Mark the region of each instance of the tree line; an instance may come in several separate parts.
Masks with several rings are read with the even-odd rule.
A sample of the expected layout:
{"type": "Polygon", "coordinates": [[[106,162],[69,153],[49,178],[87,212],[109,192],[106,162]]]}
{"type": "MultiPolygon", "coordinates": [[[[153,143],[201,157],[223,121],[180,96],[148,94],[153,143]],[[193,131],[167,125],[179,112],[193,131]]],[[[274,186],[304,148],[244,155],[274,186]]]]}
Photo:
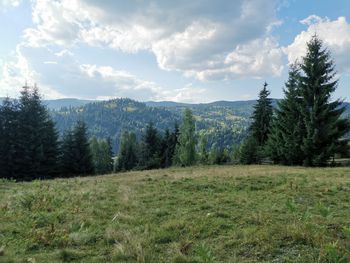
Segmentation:
{"type": "Polygon", "coordinates": [[[111,146],[109,140],[98,140],[94,137],[90,143],[87,132],[87,128],[84,122],[79,121],[73,129],[68,129],[61,140],[60,140],[54,123],[46,108],[42,103],[37,87],[31,88],[25,86],[22,90],[19,100],[13,100],[6,98],[0,108],[0,178],[5,178],[19,180],[48,179],[59,177],[66,177],[78,175],[88,175],[96,173],[100,174],[112,171],[112,163],[113,165],[111,146]]]}
{"type": "Polygon", "coordinates": [[[284,89],[284,97],[274,109],[272,101],[269,97],[270,93],[265,83],[255,104],[248,136],[239,147],[223,148],[209,145],[206,133],[197,133],[195,117],[190,109],[184,109],[180,126],[175,121],[173,130],[160,131],[150,122],[139,136],[129,130],[122,132],[118,154],[113,159],[112,144],[110,139],[89,138],[86,124],[79,120],[72,129],[68,127],[61,139],[49,113],[42,102],[37,88],[24,87],[18,100],[5,99],[0,109],[0,178],[8,178],[18,180],[44,179],[110,173],[113,169],[117,172],[132,170],[157,169],[173,166],[189,166],[197,164],[214,164],[237,163],[248,164],[270,162],[287,165],[324,166],[329,164],[336,155],[349,155],[349,146],[345,136],[350,130],[350,121],[342,116],[345,110],[340,99],[334,101],[332,97],[338,82],[335,76],[334,64],[327,49],[323,47],[322,41],[315,35],[307,45],[307,53],[300,63],[297,62],[290,67],[289,76],[284,89]]]}
{"type": "Polygon", "coordinates": [[[342,100],[333,100],[332,95],[336,89],[338,83],[334,63],[331,58],[330,53],[323,45],[322,41],[315,35],[307,44],[307,52],[300,63],[296,62],[290,67],[289,76],[284,89],[284,97],[278,104],[277,108],[273,109],[269,97],[270,93],[266,83],[261,91],[252,116],[253,121],[250,127],[249,136],[242,144],[240,151],[240,162],[244,164],[260,163],[267,159],[279,164],[289,165],[324,166],[333,163],[336,155],[343,156],[349,155],[349,149],[348,140],[344,138],[350,130],[350,121],[342,116],[346,109],[341,106],[342,100]]]}

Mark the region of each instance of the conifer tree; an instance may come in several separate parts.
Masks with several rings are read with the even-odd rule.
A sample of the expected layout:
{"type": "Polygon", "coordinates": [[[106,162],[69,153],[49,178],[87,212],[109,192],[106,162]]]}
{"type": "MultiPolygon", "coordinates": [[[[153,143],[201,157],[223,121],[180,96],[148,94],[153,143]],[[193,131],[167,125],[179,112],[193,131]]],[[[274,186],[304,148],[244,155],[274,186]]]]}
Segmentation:
{"type": "Polygon", "coordinates": [[[35,86],[31,91],[29,87],[25,86],[22,90],[19,102],[18,122],[16,143],[17,145],[17,155],[16,173],[20,176],[19,180],[30,180],[38,178],[49,178],[55,176],[58,171],[57,160],[58,162],[58,135],[54,125],[45,106],[42,104],[38,89],[35,86]]]}
{"type": "Polygon", "coordinates": [[[12,102],[9,98],[6,98],[0,108],[0,178],[14,179],[18,179],[17,167],[18,155],[18,143],[17,139],[18,125],[18,106],[16,102],[12,102]]]}
{"type": "Polygon", "coordinates": [[[345,140],[341,140],[350,129],[349,121],[340,117],[345,110],[341,105],[341,100],[330,101],[334,92],[338,82],[335,78],[334,64],[330,57],[329,51],[323,47],[322,41],[315,35],[307,45],[307,55],[303,58],[301,66],[302,72],[300,88],[302,98],[301,107],[301,113],[303,117],[306,132],[303,141],[302,148],[304,155],[304,165],[309,166],[321,166],[326,165],[327,161],[337,152],[345,151],[347,147],[345,140]]]}
{"type": "Polygon", "coordinates": [[[74,156],[75,151],[74,147],[75,147],[73,134],[72,130],[69,130],[65,131],[61,145],[60,154],[60,158],[61,176],[64,177],[69,177],[75,175],[75,154],[74,156]]]}
{"type": "Polygon", "coordinates": [[[183,117],[183,121],[179,131],[178,142],[175,152],[175,156],[176,164],[182,166],[189,166],[195,164],[196,160],[196,149],[197,140],[195,132],[195,121],[191,110],[187,108],[184,110],[183,117]]]}
{"type": "Polygon", "coordinates": [[[154,127],[153,123],[149,123],[146,128],[145,134],[144,135],[142,139],[141,146],[140,167],[142,169],[152,169],[159,168],[161,164],[160,149],[161,151],[161,139],[156,128],[154,127]]]}
{"type": "Polygon", "coordinates": [[[138,158],[137,154],[138,150],[138,146],[136,136],[134,133],[125,131],[122,135],[119,151],[117,158],[116,171],[127,171],[135,168],[138,164],[138,158]]]}
{"type": "Polygon", "coordinates": [[[270,97],[269,99],[270,92],[267,88],[268,85],[265,81],[263,88],[260,92],[257,102],[254,106],[254,110],[252,116],[252,123],[249,129],[249,135],[242,143],[240,150],[240,163],[246,164],[259,163],[265,154],[265,146],[267,141],[270,128],[273,116],[273,110],[272,105],[270,97]]]}
{"type": "Polygon", "coordinates": [[[304,158],[301,147],[305,130],[302,116],[300,112],[301,103],[300,80],[300,70],[298,64],[293,64],[290,69],[288,81],[286,82],[284,91],[285,97],[278,104],[278,106],[275,110],[275,117],[272,123],[267,146],[267,151],[271,159],[278,163],[293,165],[301,165],[304,158]]]}
{"type": "Polygon", "coordinates": [[[253,121],[250,127],[251,134],[255,139],[259,146],[264,146],[265,142],[267,141],[268,135],[269,130],[272,117],[272,109],[271,99],[269,98],[270,92],[267,88],[268,85],[265,81],[263,88],[260,92],[257,102],[254,106],[254,110],[252,116],[253,121]]]}
{"type": "Polygon", "coordinates": [[[87,132],[86,124],[82,121],[78,121],[73,131],[73,141],[74,165],[73,170],[75,174],[82,175],[90,175],[94,173],[94,169],[92,155],[90,148],[87,132]]]}

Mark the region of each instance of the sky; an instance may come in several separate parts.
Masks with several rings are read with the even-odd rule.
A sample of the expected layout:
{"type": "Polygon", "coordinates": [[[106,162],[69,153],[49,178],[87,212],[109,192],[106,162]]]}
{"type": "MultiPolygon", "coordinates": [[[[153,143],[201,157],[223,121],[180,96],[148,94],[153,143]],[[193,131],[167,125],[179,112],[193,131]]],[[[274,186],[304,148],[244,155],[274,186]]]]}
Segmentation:
{"type": "Polygon", "coordinates": [[[222,100],[234,101],[255,99],[266,80],[272,98],[282,98],[284,84],[288,77],[288,65],[302,58],[305,54],[305,45],[315,33],[323,40],[335,63],[339,84],[334,96],[350,102],[350,0],[186,0],[0,0],[0,96],[17,97],[21,88],[25,83],[38,86],[44,99],[74,98],[99,100],[126,97],[142,101],[171,101],[195,103],[222,100]]]}

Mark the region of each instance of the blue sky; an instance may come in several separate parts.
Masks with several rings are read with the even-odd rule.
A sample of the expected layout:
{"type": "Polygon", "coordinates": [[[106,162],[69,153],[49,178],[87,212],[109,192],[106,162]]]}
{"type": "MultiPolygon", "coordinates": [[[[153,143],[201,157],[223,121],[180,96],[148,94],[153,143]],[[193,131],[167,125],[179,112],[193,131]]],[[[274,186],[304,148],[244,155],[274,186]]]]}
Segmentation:
{"type": "Polygon", "coordinates": [[[332,53],[340,81],[335,96],[350,101],[350,1],[344,0],[327,1],[323,0],[191,0],[157,0],[102,1],[94,0],[0,0],[0,27],[2,38],[0,45],[0,96],[16,97],[24,83],[37,84],[46,99],[70,97],[89,99],[105,99],[117,97],[128,97],[142,101],[153,100],[168,100],[186,102],[206,102],[218,100],[240,100],[255,99],[265,80],[269,83],[272,97],[279,98],[283,96],[282,89],[287,77],[289,63],[301,58],[305,52],[305,44],[316,31],[332,53]]]}

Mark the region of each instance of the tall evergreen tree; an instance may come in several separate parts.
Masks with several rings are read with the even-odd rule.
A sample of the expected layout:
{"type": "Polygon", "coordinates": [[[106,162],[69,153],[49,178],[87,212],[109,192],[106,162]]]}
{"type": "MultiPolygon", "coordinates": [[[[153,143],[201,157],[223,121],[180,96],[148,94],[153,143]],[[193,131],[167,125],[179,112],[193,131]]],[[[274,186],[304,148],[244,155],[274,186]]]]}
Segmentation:
{"type": "Polygon", "coordinates": [[[268,85],[265,81],[263,88],[260,92],[257,102],[254,106],[254,110],[252,116],[252,123],[249,129],[249,136],[242,142],[240,150],[240,163],[246,164],[259,163],[265,154],[265,148],[268,137],[273,116],[273,109],[270,97],[269,99],[270,92],[267,88],[268,85]]]}
{"type": "Polygon", "coordinates": [[[252,123],[250,127],[251,134],[256,140],[259,146],[263,146],[267,140],[272,117],[273,110],[272,105],[270,97],[269,99],[270,92],[267,88],[268,85],[265,81],[263,88],[260,92],[257,102],[254,106],[254,110],[252,116],[252,123]]]}
{"type": "Polygon", "coordinates": [[[330,101],[334,92],[338,82],[335,78],[334,64],[330,57],[329,51],[323,47],[322,41],[315,35],[307,45],[307,53],[302,61],[301,68],[303,73],[301,77],[300,88],[302,98],[301,107],[301,113],[303,117],[306,133],[303,140],[302,149],[304,153],[304,165],[309,166],[319,166],[326,165],[327,162],[336,152],[345,151],[347,146],[344,140],[341,140],[350,129],[349,121],[340,117],[344,113],[345,108],[341,106],[341,100],[330,101]]]}
{"type": "Polygon", "coordinates": [[[38,89],[35,86],[31,91],[29,87],[25,86],[22,90],[19,103],[17,134],[16,142],[17,146],[17,155],[16,172],[20,180],[30,180],[38,178],[50,178],[56,175],[58,171],[57,160],[58,162],[58,134],[47,110],[45,106],[42,104],[38,89]]]}
{"type": "Polygon", "coordinates": [[[18,155],[18,143],[17,139],[18,125],[18,106],[16,102],[12,102],[9,98],[6,98],[0,108],[0,178],[18,179],[17,167],[18,155]]]}
{"type": "Polygon", "coordinates": [[[82,121],[78,121],[73,131],[73,145],[74,159],[75,161],[73,170],[75,174],[82,175],[90,175],[94,173],[94,169],[92,155],[90,148],[87,132],[86,124],[82,121]]]}
{"type": "Polygon", "coordinates": [[[285,97],[278,104],[278,106],[275,110],[275,117],[271,128],[267,145],[267,151],[271,159],[278,163],[293,165],[301,165],[304,158],[301,147],[305,130],[302,116],[300,112],[301,106],[300,77],[300,70],[298,64],[293,64],[290,69],[288,81],[286,82],[284,91],[285,97]]]}
{"type": "Polygon", "coordinates": [[[196,149],[197,140],[195,132],[195,120],[192,113],[191,109],[184,109],[183,117],[183,121],[179,131],[178,143],[176,147],[175,156],[176,164],[183,166],[189,166],[195,164],[196,160],[196,149]]]}
{"type": "Polygon", "coordinates": [[[140,167],[142,169],[150,169],[159,168],[161,164],[160,149],[161,151],[161,139],[159,134],[157,130],[154,126],[153,123],[149,123],[146,128],[146,130],[141,142],[141,146],[140,167]]]}
{"type": "Polygon", "coordinates": [[[60,154],[60,164],[61,170],[60,168],[61,176],[64,177],[69,177],[75,175],[75,151],[74,146],[75,148],[74,138],[72,130],[69,130],[65,131],[61,145],[60,154]]]}

